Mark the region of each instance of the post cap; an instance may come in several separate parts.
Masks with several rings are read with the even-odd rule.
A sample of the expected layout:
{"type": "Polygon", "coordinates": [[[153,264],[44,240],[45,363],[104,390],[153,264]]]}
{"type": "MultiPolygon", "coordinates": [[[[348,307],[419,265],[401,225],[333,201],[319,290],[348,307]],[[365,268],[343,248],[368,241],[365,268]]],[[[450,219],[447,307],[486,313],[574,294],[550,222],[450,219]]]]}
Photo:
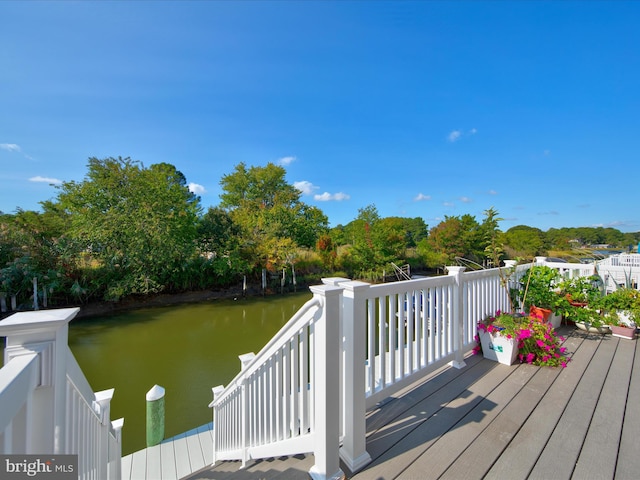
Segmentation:
{"type": "Polygon", "coordinates": [[[155,401],[160,399],[164,397],[165,395],[165,389],[162,387],[156,384],[147,392],[146,397],[146,401],[155,401]]]}

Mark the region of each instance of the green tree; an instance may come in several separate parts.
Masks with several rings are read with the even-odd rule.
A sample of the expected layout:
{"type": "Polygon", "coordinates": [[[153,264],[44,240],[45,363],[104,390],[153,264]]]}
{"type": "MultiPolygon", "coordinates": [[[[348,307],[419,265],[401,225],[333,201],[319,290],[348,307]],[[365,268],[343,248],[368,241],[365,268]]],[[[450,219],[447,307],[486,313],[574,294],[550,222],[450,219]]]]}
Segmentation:
{"type": "Polygon", "coordinates": [[[58,202],[71,216],[70,236],[83,244],[85,249],[109,271],[116,273],[117,281],[108,288],[107,297],[116,299],[122,296],[134,293],[149,293],[162,290],[170,280],[171,275],[195,254],[196,227],[200,211],[199,198],[189,191],[184,175],[169,164],[159,163],[146,168],[140,163],[127,158],[118,157],[102,159],[89,158],[87,177],[81,182],[64,182],[59,188],[58,202]]]}
{"type": "Polygon", "coordinates": [[[435,227],[431,229],[427,241],[431,250],[436,257],[443,258],[448,262],[453,262],[457,256],[478,262],[482,261],[484,246],[486,241],[481,238],[480,226],[473,216],[466,214],[461,216],[445,216],[445,219],[435,227]]]}
{"type": "Polygon", "coordinates": [[[542,255],[546,252],[545,237],[545,233],[540,229],[523,225],[519,225],[511,228],[503,234],[503,240],[505,245],[505,249],[509,251],[512,258],[518,257],[531,258],[538,255],[542,255]]]}
{"type": "Polygon", "coordinates": [[[270,163],[263,167],[247,167],[243,162],[235,167],[234,172],[223,176],[220,182],[223,192],[220,196],[221,200],[220,207],[228,212],[234,223],[240,227],[243,240],[243,246],[248,260],[257,258],[260,265],[280,265],[286,262],[298,246],[313,247],[320,236],[328,230],[328,219],[318,208],[307,205],[300,200],[301,192],[285,180],[285,168],[270,163]]]}

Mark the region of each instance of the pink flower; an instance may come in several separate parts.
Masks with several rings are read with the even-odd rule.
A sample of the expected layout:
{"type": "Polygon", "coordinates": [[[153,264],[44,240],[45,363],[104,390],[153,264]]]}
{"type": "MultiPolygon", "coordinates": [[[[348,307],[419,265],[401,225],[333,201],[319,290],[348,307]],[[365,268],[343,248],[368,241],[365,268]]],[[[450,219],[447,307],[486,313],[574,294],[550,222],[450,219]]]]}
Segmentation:
{"type": "Polygon", "coordinates": [[[542,340],[538,339],[537,341],[536,339],[536,344],[537,342],[538,347],[543,348],[545,347],[545,342],[542,340]]]}
{"type": "Polygon", "coordinates": [[[529,338],[533,335],[532,334],[531,330],[527,329],[521,329],[518,335],[518,339],[522,340],[523,339],[529,338]]]}
{"type": "Polygon", "coordinates": [[[535,359],[535,354],[533,353],[528,353],[527,356],[527,363],[531,364],[535,359]]]}

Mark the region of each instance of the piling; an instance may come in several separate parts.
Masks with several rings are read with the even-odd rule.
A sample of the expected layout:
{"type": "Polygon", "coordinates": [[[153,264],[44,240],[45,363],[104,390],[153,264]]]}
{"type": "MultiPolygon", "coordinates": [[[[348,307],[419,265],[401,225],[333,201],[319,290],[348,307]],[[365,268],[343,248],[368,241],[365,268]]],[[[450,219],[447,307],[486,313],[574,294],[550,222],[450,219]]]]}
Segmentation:
{"type": "Polygon", "coordinates": [[[165,389],[156,384],[146,393],[146,438],[147,448],[158,444],[164,439],[165,407],[165,389]]]}

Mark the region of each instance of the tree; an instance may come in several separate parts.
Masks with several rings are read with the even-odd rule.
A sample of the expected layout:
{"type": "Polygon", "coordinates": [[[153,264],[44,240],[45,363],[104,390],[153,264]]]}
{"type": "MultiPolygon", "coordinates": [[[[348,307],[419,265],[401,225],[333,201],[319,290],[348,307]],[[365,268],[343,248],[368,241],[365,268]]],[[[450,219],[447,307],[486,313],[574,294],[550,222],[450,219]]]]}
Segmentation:
{"type": "Polygon", "coordinates": [[[205,256],[223,256],[239,249],[241,228],[236,224],[228,213],[219,207],[211,207],[199,221],[197,229],[198,245],[201,254],[205,256]]]}
{"type": "Polygon", "coordinates": [[[510,257],[522,257],[531,258],[545,253],[545,234],[540,229],[523,225],[519,225],[511,228],[503,234],[504,247],[510,251],[510,257]]]}
{"type": "Polygon", "coordinates": [[[263,167],[247,167],[243,162],[235,167],[234,172],[223,176],[220,182],[223,192],[220,196],[221,200],[220,207],[226,211],[234,222],[240,228],[247,259],[257,259],[260,265],[282,265],[290,259],[293,251],[299,246],[313,247],[320,236],[328,230],[328,219],[318,208],[307,205],[300,200],[301,192],[285,180],[285,168],[270,163],[263,167]]]}
{"type": "Polygon", "coordinates": [[[473,216],[466,214],[461,216],[445,216],[444,220],[430,231],[427,241],[432,252],[442,258],[449,262],[453,261],[456,257],[463,257],[478,262],[482,261],[483,253],[485,243],[480,238],[480,231],[478,223],[473,216]]]}
{"type": "Polygon", "coordinates": [[[70,235],[83,243],[85,250],[100,262],[101,266],[113,272],[118,272],[119,282],[106,296],[116,298],[133,293],[146,293],[162,290],[168,281],[171,273],[195,254],[196,225],[200,211],[199,198],[189,191],[184,175],[169,164],[159,163],[146,168],[140,163],[127,158],[118,157],[102,159],[89,158],[87,177],[81,182],[64,182],[59,188],[58,202],[71,216],[71,226],[70,235]]]}

